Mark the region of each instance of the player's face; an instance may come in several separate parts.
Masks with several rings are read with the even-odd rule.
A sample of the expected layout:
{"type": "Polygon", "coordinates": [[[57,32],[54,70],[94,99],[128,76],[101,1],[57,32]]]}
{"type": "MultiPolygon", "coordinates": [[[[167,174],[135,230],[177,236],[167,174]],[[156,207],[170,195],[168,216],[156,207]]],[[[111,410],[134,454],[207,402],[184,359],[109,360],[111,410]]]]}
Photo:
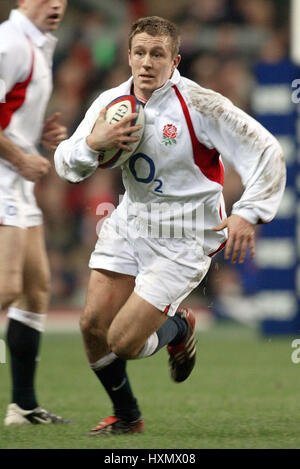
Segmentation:
{"type": "Polygon", "coordinates": [[[67,0],[19,0],[18,4],[20,11],[26,15],[43,33],[48,32],[56,30],[60,23],[63,17],[67,4],[67,0]]]}
{"type": "Polygon", "coordinates": [[[166,81],[171,77],[175,69],[178,65],[180,61],[180,55],[173,56],[172,49],[172,39],[168,36],[152,36],[143,32],[135,35],[132,39],[131,50],[129,50],[129,64],[131,68],[134,80],[135,93],[146,99],[149,99],[153,91],[163,86],[166,81]]]}

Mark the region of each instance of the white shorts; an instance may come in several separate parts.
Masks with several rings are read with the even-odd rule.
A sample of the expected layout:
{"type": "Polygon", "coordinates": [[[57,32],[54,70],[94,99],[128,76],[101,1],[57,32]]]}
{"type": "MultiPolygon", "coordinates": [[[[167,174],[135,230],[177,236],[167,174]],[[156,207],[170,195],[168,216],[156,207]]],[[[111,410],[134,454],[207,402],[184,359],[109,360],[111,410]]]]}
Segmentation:
{"type": "Polygon", "coordinates": [[[34,193],[34,183],[25,179],[4,163],[0,162],[0,225],[5,225],[14,226],[22,228],[27,228],[39,225],[43,223],[43,218],[41,209],[38,207],[34,193]]]}
{"type": "Polygon", "coordinates": [[[181,303],[200,283],[208,271],[212,259],[204,254],[202,246],[194,240],[186,238],[159,238],[143,237],[137,238],[131,236],[131,228],[123,220],[120,230],[120,219],[116,218],[115,211],[103,224],[94,250],[90,258],[89,267],[93,269],[103,269],[129,275],[136,276],[134,292],[145,300],[169,316],[173,316],[181,303]]]}

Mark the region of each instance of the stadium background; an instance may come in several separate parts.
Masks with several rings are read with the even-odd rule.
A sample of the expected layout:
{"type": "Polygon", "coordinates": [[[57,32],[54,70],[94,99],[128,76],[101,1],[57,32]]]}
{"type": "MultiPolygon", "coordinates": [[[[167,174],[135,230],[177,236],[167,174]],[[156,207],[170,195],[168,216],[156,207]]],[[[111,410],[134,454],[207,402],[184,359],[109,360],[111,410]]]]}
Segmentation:
{"type": "MultiPolygon", "coordinates": [[[[87,264],[96,239],[96,226],[101,218],[95,212],[102,201],[117,204],[123,190],[119,170],[99,171],[81,185],[70,185],[59,179],[54,170],[37,186],[37,195],[44,212],[48,247],[52,276],[52,294],[46,334],[43,339],[42,362],[38,376],[39,395],[42,403],[51,403],[51,409],[72,419],[76,424],[62,429],[40,428],[38,434],[34,428],[21,428],[16,432],[1,428],[0,448],[295,448],[300,448],[298,416],[299,410],[299,353],[293,349],[292,341],[299,335],[299,236],[297,232],[298,203],[300,182],[298,171],[299,137],[297,89],[293,88],[293,81],[300,77],[299,69],[290,60],[289,0],[278,0],[69,0],[67,14],[57,34],[59,38],[54,64],[54,91],[47,113],[60,110],[64,124],[72,134],[92,101],[100,92],[128,78],[130,72],[127,63],[127,35],[130,24],[139,16],[157,14],[178,22],[182,33],[180,72],[204,86],[220,92],[259,120],[278,137],[283,147],[288,169],[287,189],[277,217],[271,224],[258,227],[256,261],[247,261],[243,267],[225,262],[222,253],[216,257],[207,279],[187,301],[194,306],[197,313],[198,339],[198,363],[191,378],[179,388],[168,377],[165,351],[149,359],[129,362],[133,384],[142,405],[147,430],[141,438],[123,437],[100,442],[88,440],[84,434],[97,419],[107,414],[108,402],[87,366],[79,333],[78,318],[83,305],[89,272],[87,264]]],[[[239,177],[230,167],[226,167],[227,177],[224,192],[228,212],[242,190],[239,177]]],[[[0,421],[3,417],[10,390],[8,364],[0,364],[0,421]]],[[[0,0],[0,21],[6,20],[15,0],[0,0]]],[[[5,314],[0,314],[1,338],[5,329],[5,314]]]]}

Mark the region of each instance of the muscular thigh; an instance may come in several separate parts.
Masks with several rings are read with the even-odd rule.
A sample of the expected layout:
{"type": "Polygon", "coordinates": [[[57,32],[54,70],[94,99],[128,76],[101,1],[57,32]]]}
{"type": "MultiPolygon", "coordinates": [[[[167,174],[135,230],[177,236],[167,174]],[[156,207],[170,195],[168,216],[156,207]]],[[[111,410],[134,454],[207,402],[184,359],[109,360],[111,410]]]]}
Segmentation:
{"type": "Polygon", "coordinates": [[[113,319],[123,305],[131,294],[134,288],[135,282],[135,278],[132,276],[100,269],[98,270],[92,270],[90,276],[86,299],[86,303],[83,315],[83,319],[87,320],[91,326],[92,324],[97,328],[99,327],[104,330],[108,329],[113,319]]]}
{"type": "Polygon", "coordinates": [[[13,226],[0,226],[0,247],[1,245],[0,254],[0,302],[5,303],[3,296],[8,294],[6,293],[10,291],[16,294],[22,290],[22,282],[23,278],[22,276],[25,256],[26,236],[26,230],[13,226]]]}

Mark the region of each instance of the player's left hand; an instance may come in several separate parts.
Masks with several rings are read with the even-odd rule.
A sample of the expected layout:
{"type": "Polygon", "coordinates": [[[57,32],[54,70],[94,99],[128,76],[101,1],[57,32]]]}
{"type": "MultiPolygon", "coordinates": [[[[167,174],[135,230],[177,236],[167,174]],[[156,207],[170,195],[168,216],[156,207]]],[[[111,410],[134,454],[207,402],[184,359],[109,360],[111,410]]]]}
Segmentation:
{"type": "Polygon", "coordinates": [[[239,263],[243,263],[245,259],[246,254],[248,247],[250,250],[250,255],[252,259],[255,255],[255,225],[252,224],[238,215],[233,214],[224,220],[217,226],[212,230],[219,231],[228,228],[228,239],[226,245],[224,257],[228,260],[231,256],[231,263],[236,263],[237,258],[239,254],[239,263]]]}
{"type": "Polygon", "coordinates": [[[41,141],[45,148],[49,150],[55,151],[60,142],[67,138],[67,128],[56,121],[61,117],[61,113],[57,112],[50,117],[45,121],[43,131],[42,137],[41,141]]]}

